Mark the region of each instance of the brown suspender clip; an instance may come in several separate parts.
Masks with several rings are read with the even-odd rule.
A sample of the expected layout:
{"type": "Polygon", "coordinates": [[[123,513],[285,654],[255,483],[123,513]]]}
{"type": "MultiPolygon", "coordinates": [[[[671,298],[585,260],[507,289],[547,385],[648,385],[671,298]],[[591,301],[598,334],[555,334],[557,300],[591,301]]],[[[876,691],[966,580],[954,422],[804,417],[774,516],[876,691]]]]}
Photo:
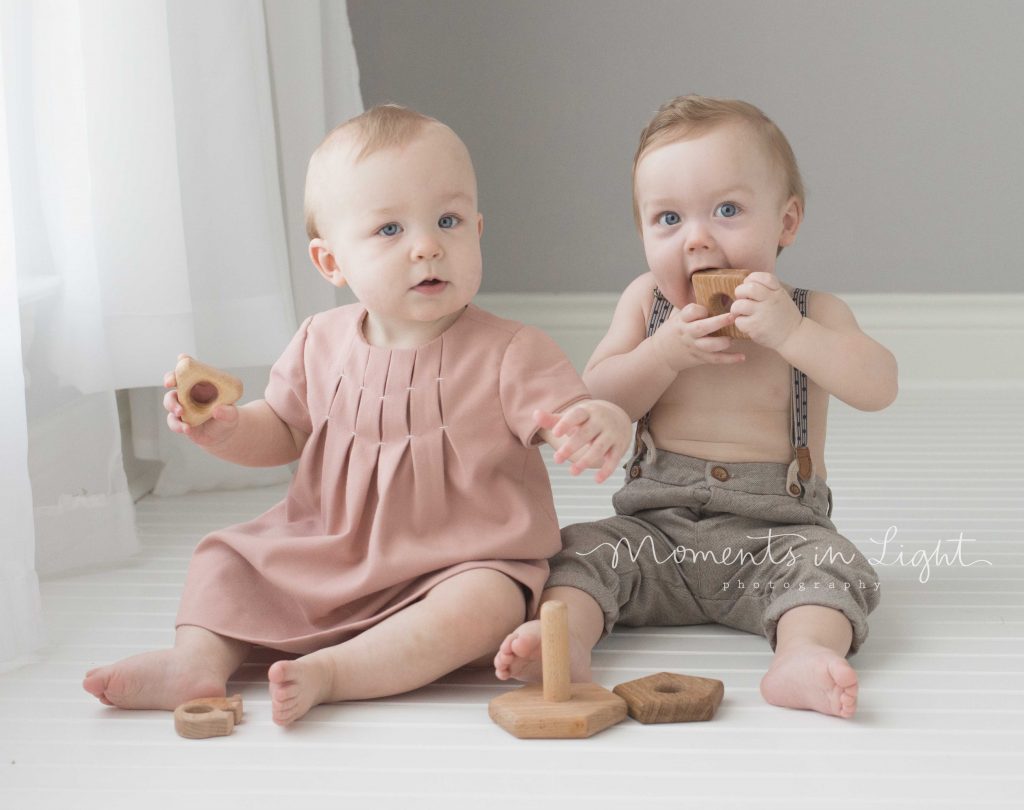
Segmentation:
{"type": "Polygon", "coordinates": [[[807,481],[811,479],[813,470],[813,465],[809,448],[807,447],[800,447],[796,449],[796,454],[799,465],[799,478],[803,481],[807,481]]]}

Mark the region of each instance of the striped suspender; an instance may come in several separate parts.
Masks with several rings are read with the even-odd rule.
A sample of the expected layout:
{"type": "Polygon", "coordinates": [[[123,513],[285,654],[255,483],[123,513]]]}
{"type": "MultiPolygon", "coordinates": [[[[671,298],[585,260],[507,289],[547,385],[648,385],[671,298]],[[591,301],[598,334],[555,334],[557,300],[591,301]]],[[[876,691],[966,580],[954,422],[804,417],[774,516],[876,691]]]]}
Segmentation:
{"type": "MultiPolygon", "coordinates": [[[[802,487],[797,480],[808,481],[814,477],[813,464],[808,444],[808,383],[806,374],[795,367],[791,367],[793,385],[791,411],[792,416],[791,443],[794,449],[795,457],[789,466],[786,485],[788,494],[797,497],[802,493],[802,487]]],[[[802,316],[806,317],[808,289],[794,288],[792,296],[802,316]]]]}
{"type": "MultiPolygon", "coordinates": [[[[807,375],[794,366],[792,370],[793,394],[791,404],[791,443],[794,449],[794,458],[789,467],[787,478],[787,492],[795,497],[802,493],[802,487],[799,481],[809,481],[813,476],[813,465],[808,445],[808,408],[807,375]]],[[[668,317],[673,307],[657,287],[653,289],[654,300],[647,328],[647,337],[652,336],[668,317]]],[[[650,410],[637,423],[634,446],[634,464],[647,452],[643,438],[649,429],[650,410]]],[[[808,289],[795,288],[792,297],[802,316],[806,317],[808,289]]]]}
{"type": "MultiPolygon", "coordinates": [[[[651,337],[668,317],[672,310],[672,305],[661,293],[656,286],[653,291],[654,300],[647,328],[647,338],[651,337]]],[[[639,461],[646,451],[646,447],[643,441],[643,436],[647,431],[650,418],[650,410],[638,420],[636,429],[634,447],[634,462],[639,461]]]]}

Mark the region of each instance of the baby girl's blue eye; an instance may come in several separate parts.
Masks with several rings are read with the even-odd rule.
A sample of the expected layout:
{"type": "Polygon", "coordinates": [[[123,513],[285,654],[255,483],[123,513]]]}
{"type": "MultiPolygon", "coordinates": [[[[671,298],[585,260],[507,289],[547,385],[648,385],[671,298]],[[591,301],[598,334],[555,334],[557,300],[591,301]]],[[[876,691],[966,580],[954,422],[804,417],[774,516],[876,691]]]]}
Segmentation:
{"type": "Polygon", "coordinates": [[[668,211],[660,214],[657,220],[658,224],[670,226],[677,224],[682,220],[676,212],[668,211]]]}
{"type": "Polygon", "coordinates": [[[441,217],[438,221],[438,225],[443,229],[449,229],[454,227],[459,222],[459,218],[457,216],[448,214],[441,217]]]}
{"type": "Polygon", "coordinates": [[[726,202],[728,203],[723,203],[718,207],[717,212],[720,216],[728,218],[734,217],[738,212],[738,208],[735,204],[726,202]]]}
{"type": "Polygon", "coordinates": [[[388,223],[377,231],[378,234],[385,236],[393,236],[398,234],[402,229],[398,223],[388,223]]]}

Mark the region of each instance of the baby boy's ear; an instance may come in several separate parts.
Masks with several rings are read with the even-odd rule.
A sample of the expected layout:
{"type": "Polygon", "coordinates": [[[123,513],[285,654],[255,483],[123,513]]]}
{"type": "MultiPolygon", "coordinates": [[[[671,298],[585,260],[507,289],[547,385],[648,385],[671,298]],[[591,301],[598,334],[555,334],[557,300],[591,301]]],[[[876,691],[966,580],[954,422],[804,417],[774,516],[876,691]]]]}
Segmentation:
{"type": "Polygon", "coordinates": [[[310,241],[308,250],[312,262],[320,274],[331,284],[338,287],[344,286],[346,281],[338,264],[326,241],[321,238],[316,238],[310,241]]]}
{"type": "Polygon", "coordinates": [[[803,218],[803,209],[799,199],[793,195],[787,202],[783,212],[783,229],[779,238],[779,249],[790,245],[795,241],[796,235],[803,218]]]}
{"type": "Polygon", "coordinates": [[[483,226],[483,219],[482,214],[478,214],[478,236],[482,236],[483,226]]]}

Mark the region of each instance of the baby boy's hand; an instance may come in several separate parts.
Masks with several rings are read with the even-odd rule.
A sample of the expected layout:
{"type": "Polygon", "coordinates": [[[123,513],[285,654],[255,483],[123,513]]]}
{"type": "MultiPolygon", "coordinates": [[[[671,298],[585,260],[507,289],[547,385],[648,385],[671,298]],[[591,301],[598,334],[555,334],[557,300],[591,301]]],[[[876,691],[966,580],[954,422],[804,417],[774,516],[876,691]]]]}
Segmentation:
{"type": "MultiPolygon", "coordinates": [[[[197,445],[207,447],[221,442],[228,438],[238,425],[238,409],[233,405],[217,405],[212,412],[212,418],[198,426],[191,426],[182,420],[183,409],[177,394],[177,382],[174,370],[164,374],[163,387],[171,389],[164,395],[163,404],[168,413],[167,422],[172,432],[184,434],[197,445]]],[[[186,355],[178,354],[178,360],[182,359],[186,355]]]]}
{"type": "Polygon", "coordinates": [[[571,474],[576,475],[588,468],[599,468],[595,480],[601,484],[613,473],[631,441],[631,421],[624,410],[610,402],[602,400],[586,400],[573,406],[563,414],[554,414],[539,410],[534,411],[534,418],[540,427],[546,429],[555,440],[567,437],[558,444],[554,458],[556,464],[568,459],[572,461],[571,474]]]}
{"type": "Polygon", "coordinates": [[[736,320],[736,315],[730,312],[711,317],[705,307],[697,303],[692,303],[679,310],[673,311],[651,339],[659,357],[669,367],[678,372],[701,364],[726,364],[744,362],[744,354],[728,351],[733,345],[733,339],[726,336],[711,336],[712,332],[730,325],[736,320]]]}
{"type": "Polygon", "coordinates": [[[802,317],[798,308],[775,275],[767,272],[752,272],[735,290],[735,300],[729,311],[736,316],[735,326],[756,343],[777,350],[799,326],[802,317]]]}

